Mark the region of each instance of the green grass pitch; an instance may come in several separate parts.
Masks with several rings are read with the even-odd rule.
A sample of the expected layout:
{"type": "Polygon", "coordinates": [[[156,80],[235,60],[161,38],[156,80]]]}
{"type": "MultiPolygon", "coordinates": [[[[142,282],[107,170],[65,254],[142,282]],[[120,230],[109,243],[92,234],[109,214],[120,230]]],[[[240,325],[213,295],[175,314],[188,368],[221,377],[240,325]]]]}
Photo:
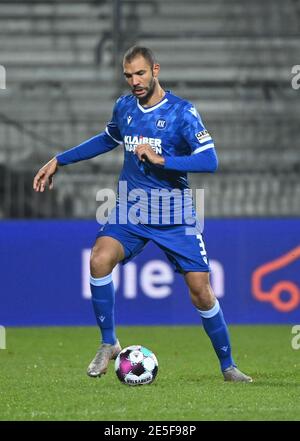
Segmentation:
{"type": "Polygon", "coordinates": [[[150,385],[132,387],[121,384],[114,373],[113,361],[108,373],[100,379],[91,379],[86,374],[86,367],[94,355],[97,346],[98,330],[92,327],[7,328],[7,349],[0,351],[0,420],[78,420],[127,421],[242,420],[300,420],[300,350],[293,350],[291,344],[291,326],[230,326],[235,359],[241,369],[253,376],[255,382],[251,384],[239,384],[225,383],[220,374],[216,357],[202,328],[194,326],[180,327],[118,327],[118,335],[123,347],[134,344],[141,344],[153,350],[159,360],[159,370],[155,382],[150,385]]]}

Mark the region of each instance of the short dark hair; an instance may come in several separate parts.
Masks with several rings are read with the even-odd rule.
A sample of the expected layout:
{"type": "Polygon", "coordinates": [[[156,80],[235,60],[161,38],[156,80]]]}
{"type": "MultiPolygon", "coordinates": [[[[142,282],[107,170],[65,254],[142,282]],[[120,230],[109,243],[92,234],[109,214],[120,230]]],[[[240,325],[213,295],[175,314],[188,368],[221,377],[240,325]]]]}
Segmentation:
{"type": "Polygon", "coordinates": [[[124,59],[123,57],[124,62],[131,63],[133,59],[137,57],[137,56],[141,56],[146,60],[147,60],[151,68],[153,68],[153,67],[156,62],[155,57],[151,49],[141,46],[135,45],[131,47],[125,52],[124,57],[124,59]]]}

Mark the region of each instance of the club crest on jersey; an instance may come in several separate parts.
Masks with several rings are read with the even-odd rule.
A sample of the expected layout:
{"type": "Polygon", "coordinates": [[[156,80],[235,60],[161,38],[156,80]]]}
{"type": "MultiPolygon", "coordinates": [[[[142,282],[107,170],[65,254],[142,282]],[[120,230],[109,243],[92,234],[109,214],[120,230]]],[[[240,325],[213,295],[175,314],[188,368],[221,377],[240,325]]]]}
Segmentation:
{"type": "Polygon", "coordinates": [[[165,129],[166,127],[166,120],[162,119],[158,119],[156,122],[156,127],[159,129],[165,129]]]}

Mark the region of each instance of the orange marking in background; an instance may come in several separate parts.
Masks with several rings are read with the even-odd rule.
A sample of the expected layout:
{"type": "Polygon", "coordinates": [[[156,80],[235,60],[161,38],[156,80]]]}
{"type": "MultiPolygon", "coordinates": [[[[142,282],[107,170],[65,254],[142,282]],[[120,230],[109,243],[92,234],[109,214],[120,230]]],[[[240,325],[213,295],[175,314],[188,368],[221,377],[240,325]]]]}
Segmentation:
{"type": "Polygon", "coordinates": [[[268,274],[284,267],[300,257],[300,246],[298,246],[286,254],[277,259],[262,265],[257,269],[254,272],[252,276],[252,291],[255,298],[260,301],[265,302],[271,302],[276,309],[282,312],[289,312],[297,308],[300,303],[300,289],[294,282],[283,280],[275,284],[270,291],[263,291],[261,286],[263,277],[268,274]],[[287,291],[290,295],[289,301],[281,301],[280,295],[282,291],[287,291]]]}

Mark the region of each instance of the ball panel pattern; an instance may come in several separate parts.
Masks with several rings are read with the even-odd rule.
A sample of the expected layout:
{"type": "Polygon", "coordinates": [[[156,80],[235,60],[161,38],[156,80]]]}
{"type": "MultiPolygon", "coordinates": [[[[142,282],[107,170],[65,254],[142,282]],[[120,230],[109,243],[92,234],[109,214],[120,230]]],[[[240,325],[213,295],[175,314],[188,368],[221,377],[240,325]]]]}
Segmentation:
{"type": "Polygon", "coordinates": [[[123,383],[133,386],[153,383],[158,371],[158,364],[156,356],[148,349],[140,345],[133,345],[123,349],[119,354],[115,361],[115,369],[118,379],[123,383]]]}

